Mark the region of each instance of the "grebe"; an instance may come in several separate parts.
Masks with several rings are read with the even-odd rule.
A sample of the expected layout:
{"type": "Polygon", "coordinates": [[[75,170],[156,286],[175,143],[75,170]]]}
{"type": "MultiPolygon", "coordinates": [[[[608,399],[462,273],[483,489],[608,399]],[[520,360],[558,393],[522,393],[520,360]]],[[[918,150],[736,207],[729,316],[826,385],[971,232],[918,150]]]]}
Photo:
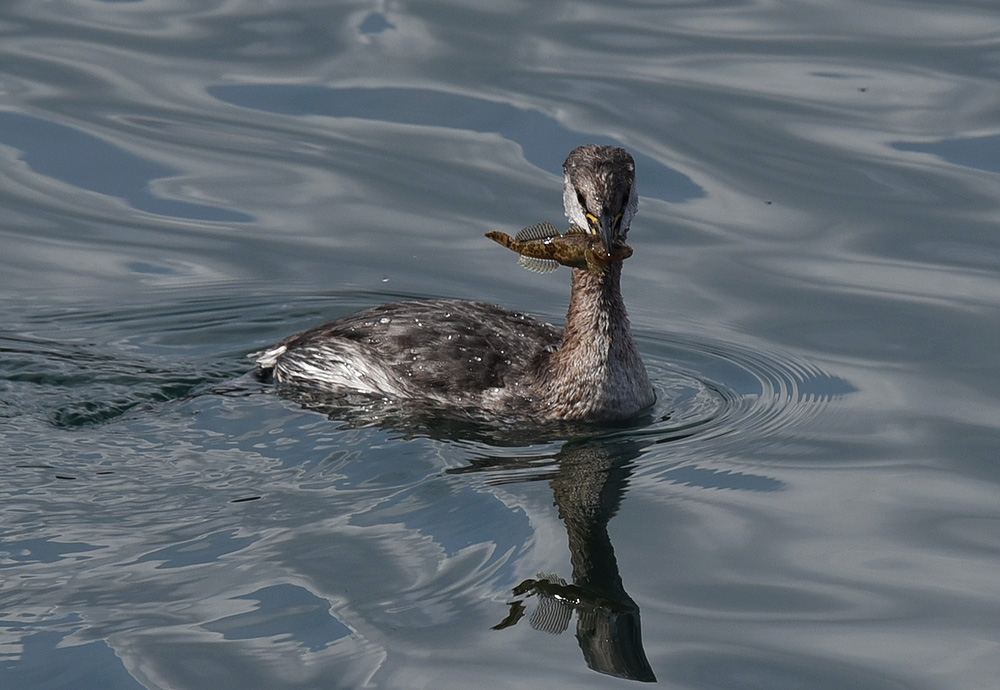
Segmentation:
{"type": "Polygon", "coordinates": [[[255,356],[261,375],[280,384],[337,394],[361,393],[442,412],[477,417],[550,421],[615,421],[630,417],[654,403],[655,395],[635,345],[620,288],[622,261],[632,253],[624,241],[638,205],[632,156],[622,148],[588,145],[575,148],[564,161],[564,207],[574,235],[588,235],[587,260],[559,261],[572,268],[572,291],[564,330],[526,315],[487,303],[453,300],[432,300],[392,303],[368,309],[292,336],[255,356]]]}

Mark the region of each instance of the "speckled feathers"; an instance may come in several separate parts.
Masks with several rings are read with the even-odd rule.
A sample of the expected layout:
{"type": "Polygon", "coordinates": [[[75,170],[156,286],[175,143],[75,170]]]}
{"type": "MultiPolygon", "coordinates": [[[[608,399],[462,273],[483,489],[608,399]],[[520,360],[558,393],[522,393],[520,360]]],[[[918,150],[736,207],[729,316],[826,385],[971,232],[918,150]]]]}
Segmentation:
{"type": "MultiPolygon", "coordinates": [[[[363,393],[447,413],[506,419],[516,418],[537,421],[606,421],[624,419],[651,405],[655,397],[634,342],[620,288],[621,260],[614,260],[600,273],[573,267],[572,292],[565,330],[531,317],[492,304],[452,300],[434,300],[393,303],[369,309],[292,336],[256,356],[260,372],[281,384],[338,393],[363,393]]],[[[586,146],[574,150],[566,160],[564,202],[568,219],[582,230],[599,235],[610,250],[623,243],[637,207],[633,159],[623,148],[586,146]]]]}

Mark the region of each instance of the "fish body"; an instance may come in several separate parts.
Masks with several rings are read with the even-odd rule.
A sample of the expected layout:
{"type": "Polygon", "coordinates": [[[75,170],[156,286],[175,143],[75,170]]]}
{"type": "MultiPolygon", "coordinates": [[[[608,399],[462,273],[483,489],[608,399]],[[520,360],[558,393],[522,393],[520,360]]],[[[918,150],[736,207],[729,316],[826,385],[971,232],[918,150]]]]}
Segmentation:
{"type": "Polygon", "coordinates": [[[508,234],[497,231],[486,233],[486,237],[519,254],[519,263],[529,270],[544,273],[554,270],[560,265],[578,268],[585,268],[595,275],[600,275],[611,262],[624,260],[632,255],[632,249],[623,243],[610,254],[597,234],[587,232],[573,226],[565,233],[561,233],[551,223],[543,222],[522,229],[512,239],[508,234]]]}

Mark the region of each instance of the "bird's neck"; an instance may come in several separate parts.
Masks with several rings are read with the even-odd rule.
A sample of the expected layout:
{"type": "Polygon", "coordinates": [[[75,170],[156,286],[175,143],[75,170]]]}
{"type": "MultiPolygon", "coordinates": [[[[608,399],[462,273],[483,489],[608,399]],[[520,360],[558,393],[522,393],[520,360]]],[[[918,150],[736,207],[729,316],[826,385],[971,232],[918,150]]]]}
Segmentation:
{"type": "Polygon", "coordinates": [[[620,288],[622,263],[614,262],[600,275],[595,275],[585,269],[573,269],[572,291],[562,343],[550,360],[546,396],[561,418],[622,418],[630,416],[652,403],[653,393],[644,367],[635,345],[620,288]]]}
{"type": "Polygon", "coordinates": [[[612,349],[615,343],[632,342],[628,318],[620,287],[622,263],[613,263],[600,275],[596,275],[585,269],[572,269],[572,289],[561,350],[567,349],[579,354],[585,353],[592,363],[612,357],[612,349]]]}

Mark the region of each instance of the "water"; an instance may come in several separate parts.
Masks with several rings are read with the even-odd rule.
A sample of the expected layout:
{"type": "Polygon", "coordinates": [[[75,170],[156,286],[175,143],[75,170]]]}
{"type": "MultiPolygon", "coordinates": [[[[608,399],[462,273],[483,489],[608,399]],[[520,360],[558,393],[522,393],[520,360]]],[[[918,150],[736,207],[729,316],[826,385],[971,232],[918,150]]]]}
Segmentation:
{"type": "Polygon", "coordinates": [[[623,687],[653,679],[670,688],[994,688],[1000,673],[1000,528],[997,181],[1000,12],[987,3],[609,3],[489,4],[92,2],[7,3],[0,12],[0,208],[0,416],[4,453],[0,506],[0,688],[312,688],[623,687]],[[529,274],[481,234],[562,218],[559,165],[571,146],[591,141],[624,145],[636,154],[641,197],[624,284],[634,329],[660,398],[653,410],[627,425],[554,438],[392,417],[375,410],[313,411],[245,378],[247,354],[321,321],[396,298],[451,297],[490,300],[559,322],[566,306],[567,274],[529,274]]]}

